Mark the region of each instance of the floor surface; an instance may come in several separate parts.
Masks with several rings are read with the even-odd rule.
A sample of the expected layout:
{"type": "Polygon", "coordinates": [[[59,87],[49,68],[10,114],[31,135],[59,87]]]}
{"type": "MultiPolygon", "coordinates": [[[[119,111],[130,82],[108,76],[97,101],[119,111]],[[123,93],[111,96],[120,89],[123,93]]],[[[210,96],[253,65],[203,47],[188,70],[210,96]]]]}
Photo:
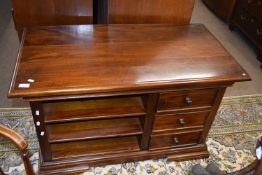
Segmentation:
{"type": "MultiPolygon", "coordinates": [[[[242,35],[237,32],[233,32],[228,29],[228,25],[223,22],[209,11],[203,4],[201,0],[196,0],[195,6],[192,19],[192,23],[203,23],[215,36],[222,44],[236,59],[245,69],[249,73],[253,80],[249,82],[236,83],[233,87],[228,88],[225,96],[237,96],[251,94],[262,94],[262,69],[259,68],[260,64],[257,60],[254,50],[249,42],[242,35]]],[[[1,0],[0,3],[0,108],[9,107],[19,107],[28,106],[28,104],[24,102],[20,99],[8,99],[7,96],[8,90],[12,76],[18,50],[19,43],[12,19],[10,10],[11,8],[11,0],[1,0]]]]}

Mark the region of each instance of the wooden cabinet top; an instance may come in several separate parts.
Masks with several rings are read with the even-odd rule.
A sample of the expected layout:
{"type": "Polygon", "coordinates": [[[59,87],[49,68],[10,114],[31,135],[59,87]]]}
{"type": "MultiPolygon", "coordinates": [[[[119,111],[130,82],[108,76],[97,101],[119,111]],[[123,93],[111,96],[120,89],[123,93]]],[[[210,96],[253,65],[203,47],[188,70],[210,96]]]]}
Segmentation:
{"type": "Polygon", "coordinates": [[[35,97],[69,95],[77,95],[137,90],[148,90],[167,87],[175,87],[210,84],[218,83],[232,83],[238,81],[243,81],[251,79],[241,67],[204,26],[199,24],[186,26],[175,26],[166,24],[144,25],[129,25],[90,25],[68,26],[39,27],[24,30],[22,41],[14,74],[9,93],[9,97],[35,97]]]}

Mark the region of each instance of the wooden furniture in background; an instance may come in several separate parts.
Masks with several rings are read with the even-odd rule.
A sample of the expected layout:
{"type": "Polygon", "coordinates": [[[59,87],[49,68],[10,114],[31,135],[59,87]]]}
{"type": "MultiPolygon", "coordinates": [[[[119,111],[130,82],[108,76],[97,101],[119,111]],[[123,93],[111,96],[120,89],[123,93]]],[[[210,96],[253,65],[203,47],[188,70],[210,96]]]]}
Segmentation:
{"type": "Polygon", "coordinates": [[[19,36],[21,36],[21,32],[24,27],[45,26],[56,25],[85,24],[89,24],[93,23],[93,0],[28,0],[24,1],[18,0],[12,0],[13,8],[13,16],[16,28],[18,32],[19,36]]]}
{"type": "Polygon", "coordinates": [[[12,0],[13,4],[13,15],[16,27],[21,37],[21,30],[25,27],[29,28],[36,26],[64,25],[79,24],[89,24],[93,23],[97,24],[114,23],[171,23],[177,25],[182,25],[189,24],[194,6],[194,0],[131,0],[88,0],[47,0],[43,1],[37,0],[29,0],[25,1],[17,0],[12,0]]]}
{"type": "MultiPolygon", "coordinates": [[[[256,47],[257,52],[258,56],[257,57],[260,62],[262,62],[262,4],[262,0],[238,0],[236,4],[236,6],[230,22],[230,29],[234,29],[236,27],[248,37],[256,47]]],[[[261,69],[262,67],[262,63],[261,64],[261,69]]]]}
{"type": "Polygon", "coordinates": [[[190,21],[194,5],[194,0],[131,0],[133,1],[127,0],[108,0],[108,23],[113,24],[123,24],[127,23],[131,24],[140,23],[170,23],[178,25],[185,25],[190,23],[190,21]]]}
{"type": "Polygon", "coordinates": [[[202,0],[207,7],[215,14],[219,17],[227,22],[230,22],[230,18],[234,9],[235,5],[235,4],[237,0],[202,0]]]}
{"type": "Polygon", "coordinates": [[[234,82],[250,80],[249,76],[203,25],[193,25],[176,27],[170,24],[140,25],[127,24],[123,25],[96,25],[40,27],[25,30],[22,43],[8,97],[21,97],[30,103],[41,150],[41,173],[46,174],[82,172],[92,166],[166,157],[171,160],[186,160],[207,157],[208,153],[205,141],[227,86],[231,86],[234,82]]]}
{"type": "MultiPolygon", "coordinates": [[[[27,148],[28,145],[26,141],[17,133],[9,128],[6,127],[2,125],[0,125],[0,136],[5,138],[11,141],[16,147],[19,150],[24,163],[26,173],[28,174],[26,175],[33,175],[35,174],[32,167],[29,157],[29,154],[27,148]]],[[[0,170],[0,175],[1,173],[1,168],[0,170]]],[[[3,175],[3,172],[2,173],[3,175]]]]}

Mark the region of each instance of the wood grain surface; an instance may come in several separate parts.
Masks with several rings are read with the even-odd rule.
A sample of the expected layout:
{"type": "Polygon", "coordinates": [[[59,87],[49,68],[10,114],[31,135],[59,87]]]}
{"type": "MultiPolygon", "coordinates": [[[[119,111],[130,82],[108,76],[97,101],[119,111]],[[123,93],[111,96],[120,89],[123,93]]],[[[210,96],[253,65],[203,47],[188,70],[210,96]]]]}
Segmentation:
{"type": "Polygon", "coordinates": [[[138,24],[151,23],[149,24],[156,23],[171,23],[175,25],[184,25],[189,24],[191,18],[195,0],[108,0],[108,23],[113,24],[138,24]]]}
{"type": "Polygon", "coordinates": [[[114,92],[132,90],[145,90],[170,86],[175,87],[186,83],[188,86],[194,84],[203,85],[207,83],[221,83],[250,80],[250,78],[242,68],[203,25],[193,25],[176,27],[168,24],[157,25],[100,25],[94,26],[90,25],[49,27],[41,27],[25,30],[11,86],[9,93],[9,97],[35,97],[69,95],[105,92],[114,92]],[[30,83],[30,88],[18,87],[26,83],[30,83]],[[27,81],[31,79],[35,82],[29,82],[27,81]]]}

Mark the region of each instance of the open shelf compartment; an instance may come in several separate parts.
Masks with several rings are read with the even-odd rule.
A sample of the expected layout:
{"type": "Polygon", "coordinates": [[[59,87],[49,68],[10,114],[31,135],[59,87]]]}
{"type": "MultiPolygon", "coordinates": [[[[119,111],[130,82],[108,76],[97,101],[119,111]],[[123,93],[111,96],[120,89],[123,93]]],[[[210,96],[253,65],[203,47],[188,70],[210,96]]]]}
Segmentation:
{"type": "Polygon", "coordinates": [[[111,138],[107,139],[89,140],[84,141],[74,142],[61,143],[51,144],[52,158],[53,160],[58,159],[67,158],[71,158],[79,156],[99,156],[99,155],[103,156],[107,154],[125,153],[128,152],[138,151],[140,150],[139,146],[138,137],[136,136],[131,136],[129,137],[111,138]]]}
{"type": "Polygon", "coordinates": [[[143,133],[141,125],[140,118],[138,117],[130,117],[128,118],[124,118],[106,119],[96,120],[77,122],[71,122],[60,124],[49,124],[46,126],[49,134],[49,142],[52,143],[64,142],[91,139],[105,138],[114,137],[119,137],[126,136],[139,135],[143,133]]]}
{"type": "Polygon", "coordinates": [[[145,110],[140,96],[132,96],[128,97],[112,97],[108,98],[90,99],[66,100],[64,101],[46,102],[43,103],[43,108],[45,120],[46,123],[60,123],[70,121],[80,121],[98,119],[115,117],[138,116],[145,115],[145,110]]]}

